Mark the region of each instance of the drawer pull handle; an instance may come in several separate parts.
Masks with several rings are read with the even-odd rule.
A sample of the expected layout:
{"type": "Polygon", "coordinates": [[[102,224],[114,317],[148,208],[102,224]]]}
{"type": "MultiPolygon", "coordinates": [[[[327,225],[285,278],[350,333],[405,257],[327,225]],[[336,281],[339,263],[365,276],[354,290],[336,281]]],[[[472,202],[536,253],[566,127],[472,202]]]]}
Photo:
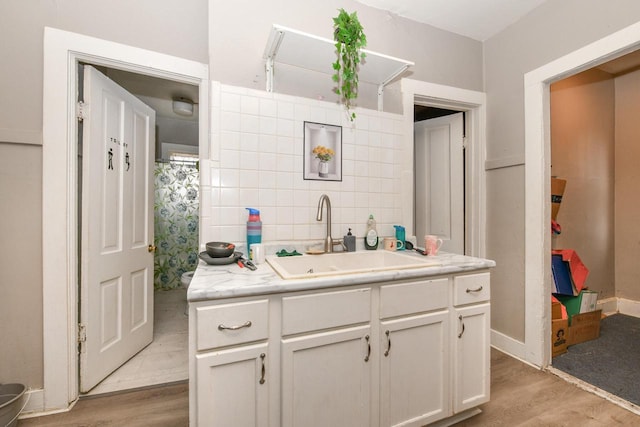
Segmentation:
{"type": "Polygon", "coordinates": [[[481,286],[475,289],[471,289],[467,288],[466,291],[466,293],[472,293],[479,292],[483,290],[483,286],[481,286]]]}
{"type": "Polygon", "coordinates": [[[458,335],[458,338],[461,338],[465,331],[465,326],[463,320],[463,316],[461,315],[459,315],[459,322],[461,326],[461,331],[458,335]]]}
{"type": "Polygon", "coordinates": [[[260,384],[264,384],[266,380],[265,379],[265,370],[266,372],[265,365],[265,357],[266,357],[265,353],[261,353],[260,356],[262,365],[261,370],[261,378],[259,382],[260,384]]]}
{"type": "Polygon", "coordinates": [[[238,330],[244,328],[250,327],[252,325],[252,321],[248,321],[241,325],[231,326],[227,326],[223,324],[220,324],[218,327],[219,330],[238,330]]]}
{"type": "Polygon", "coordinates": [[[386,329],[385,334],[387,338],[387,348],[384,353],[385,358],[386,357],[389,355],[391,347],[390,332],[391,331],[387,330],[386,329]]]}
{"type": "Polygon", "coordinates": [[[366,334],[365,338],[367,345],[368,349],[367,350],[367,354],[364,359],[365,362],[368,362],[370,358],[371,351],[370,336],[366,334]]]}

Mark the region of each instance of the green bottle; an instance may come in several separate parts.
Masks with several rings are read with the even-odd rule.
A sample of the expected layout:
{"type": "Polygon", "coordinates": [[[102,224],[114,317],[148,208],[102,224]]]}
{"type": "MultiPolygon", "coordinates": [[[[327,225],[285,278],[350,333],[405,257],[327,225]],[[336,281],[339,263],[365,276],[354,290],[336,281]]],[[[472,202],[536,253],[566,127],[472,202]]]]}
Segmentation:
{"type": "Polygon", "coordinates": [[[367,223],[367,227],[365,235],[364,240],[365,249],[370,250],[376,250],[378,246],[378,234],[376,228],[376,222],[373,216],[374,215],[370,215],[367,223]]]}

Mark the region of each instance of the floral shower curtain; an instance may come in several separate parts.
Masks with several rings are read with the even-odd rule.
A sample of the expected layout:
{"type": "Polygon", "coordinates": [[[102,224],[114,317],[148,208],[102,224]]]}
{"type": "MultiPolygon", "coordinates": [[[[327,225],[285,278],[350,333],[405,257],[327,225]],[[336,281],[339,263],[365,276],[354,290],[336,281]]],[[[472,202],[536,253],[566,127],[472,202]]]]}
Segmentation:
{"type": "Polygon", "coordinates": [[[154,286],[156,290],[162,289],[166,290],[181,287],[181,276],[184,272],[195,270],[198,259],[198,224],[199,220],[198,209],[199,173],[195,162],[173,162],[156,162],[154,171],[155,181],[154,223],[156,253],[154,259],[154,286]]]}

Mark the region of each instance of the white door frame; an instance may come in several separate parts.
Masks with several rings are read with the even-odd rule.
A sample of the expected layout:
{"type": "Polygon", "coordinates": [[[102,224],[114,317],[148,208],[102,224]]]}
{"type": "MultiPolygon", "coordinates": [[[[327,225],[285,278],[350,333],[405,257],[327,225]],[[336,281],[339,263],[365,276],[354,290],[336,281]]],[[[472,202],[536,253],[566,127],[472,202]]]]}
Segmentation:
{"type": "Polygon", "coordinates": [[[547,367],[551,360],[551,327],[550,323],[551,267],[550,187],[550,84],[640,48],[640,23],[636,23],[525,74],[524,79],[525,111],[525,298],[525,360],[540,367],[547,367]]]}
{"type": "Polygon", "coordinates": [[[208,158],[209,148],[209,78],[208,65],[160,53],[56,29],[45,27],[44,39],[43,122],[43,338],[44,384],[42,403],[30,409],[45,411],[66,409],[78,398],[77,309],[78,224],[77,217],[77,132],[76,119],[77,63],[81,61],[195,85],[199,85],[199,141],[201,158],[208,158]]]}
{"type": "Polygon", "coordinates": [[[466,142],[466,151],[468,158],[466,166],[465,190],[465,254],[484,258],[486,249],[486,183],[485,164],[486,152],[485,148],[486,132],[486,97],[485,93],[404,78],[400,81],[403,100],[404,121],[403,125],[404,135],[404,157],[402,161],[402,205],[407,207],[403,212],[403,224],[412,224],[408,228],[408,235],[414,235],[413,224],[414,200],[413,152],[414,136],[414,103],[466,112],[466,142]]]}

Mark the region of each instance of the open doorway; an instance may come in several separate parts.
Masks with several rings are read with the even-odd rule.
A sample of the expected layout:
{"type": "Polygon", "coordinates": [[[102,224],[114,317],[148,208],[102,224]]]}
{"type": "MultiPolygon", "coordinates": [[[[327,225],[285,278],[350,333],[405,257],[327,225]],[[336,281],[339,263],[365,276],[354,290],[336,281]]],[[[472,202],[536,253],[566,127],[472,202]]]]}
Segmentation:
{"type": "Polygon", "coordinates": [[[199,89],[198,135],[200,158],[207,159],[209,155],[208,136],[209,86],[207,65],[168,55],[51,28],[45,28],[44,51],[43,120],[43,245],[58,248],[56,256],[43,260],[44,380],[42,395],[42,410],[65,409],[78,397],[78,356],[77,352],[78,328],[77,285],[78,240],[76,213],[78,208],[77,191],[77,145],[75,127],[77,64],[83,62],[194,85],[199,89]]]}
{"type": "Polygon", "coordinates": [[[527,190],[525,196],[525,249],[527,256],[525,260],[525,293],[526,321],[525,330],[526,342],[525,357],[527,361],[542,367],[547,367],[551,362],[551,320],[550,298],[552,277],[550,252],[551,248],[551,196],[550,191],[551,163],[550,128],[550,85],[568,76],[576,74],[637,50],[640,45],[640,24],[635,24],[557,59],[526,74],[524,79],[525,97],[525,186],[527,190]]]}
{"type": "MultiPolygon", "coordinates": [[[[149,149],[149,156],[155,159],[149,166],[146,188],[150,194],[137,196],[138,204],[142,200],[149,200],[149,218],[152,222],[154,252],[150,254],[153,265],[149,275],[153,290],[148,292],[150,306],[147,311],[152,332],[147,341],[109,357],[110,363],[103,362],[99,364],[101,375],[90,366],[93,334],[89,334],[92,323],[84,319],[89,314],[99,312],[101,307],[86,307],[94,298],[85,299],[82,290],[95,288],[92,283],[85,283],[87,272],[80,271],[80,317],[78,321],[85,332],[85,340],[81,343],[79,377],[81,392],[92,395],[187,380],[188,376],[188,321],[185,315],[186,293],[182,275],[195,269],[197,263],[199,218],[198,124],[198,86],[101,66],[93,68],[87,64],[79,68],[79,75],[102,77],[124,96],[140,101],[156,112],[152,132],[155,137],[149,149]],[[113,359],[117,354],[119,362],[113,359]]],[[[91,112],[97,109],[96,99],[84,99],[92,93],[79,86],[79,98],[91,112]]],[[[88,136],[83,140],[82,130],[78,136],[80,143],[79,152],[91,151],[89,144],[101,144],[88,136]]],[[[100,198],[85,201],[79,188],[78,198],[84,210],[106,211],[96,207],[84,206],[88,203],[101,203],[100,198]]],[[[78,126],[83,129],[85,123],[98,127],[95,116],[89,114],[78,126]]],[[[83,164],[94,165],[81,155],[77,170],[83,170],[83,164]]],[[[87,262],[80,261],[81,268],[92,269],[91,257],[87,262]]],[[[112,353],[117,350],[115,342],[111,342],[107,351],[112,353]]],[[[132,155],[132,167],[128,167],[125,176],[137,167],[132,155]]],[[[81,227],[79,245],[87,240],[81,227]]],[[[78,180],[79,186],[85,186],[81,172],[78,180]]],[[[87,170],[84,178],[94,175],[87,170]]],[[[124,299],[127,292],[122,292],[119,297],[124,299]]],[[[122,284],[127,285],[126,275],[122,284]]],[[[90,190],[88,194],[94,194],[96,190],[90,190]]],[[[147,246],[146,240],[140,243],[147,246]]],[[[119,146],[112,147],[117,151],[119,146]]]]}
{"type": "MultiPolygon", "coordinates": [[[[486,97],[485,93],[431,83],[402,78],[403,111],[414,111],[414,106],[418,105],[452,111],[464,112],[464,128],[466,143],[464,158],[464,178],[463,182],[464,192],[463,208],[464,224],[464,254],[469,256],[484,257],[486,249],[486,176],[485,169],[486,153],[485,149],[486,127],[486,97]]],[[[404,114],[404,128],[406,152],[411,154],[405,161],[412,173],[403,179],[403,196],[409,209],[405,210],[403,223],[412,225],[408,235],[415,235],[414,220],[416,202],[415,198],[414,161],[413,150],[415,145],[414,136],[414,114],[404,114]]]]}
{"type": "Polygon", "coordinates": [[[465,128],[465,112],[416,104],[414,108],[414,228],[418,246],[422,246],[425,235],[434,235],[443,241],[441,250],[452,253],[465,254],[465,156],[464,152],[465,128]]]}
{"type": "Polygon", "coordinates": [[[640,71],[640,52],[636,51],[553,83],[550,87],[551,173],[567,182],[557,218],[561,233],[551,236],[552,249],[567,249],[575,251],[590,272],[584,284],[587,290],[578,296],[558,295],[568,312],[568,317],[601,309],[604,316],[599,322],[600,336],[583,336],[570,340],[567,352],[553,357],[552,365],[559,370],[626,401],[639,405],[640,398],[634,385],[640,381],[640,373],[636,362],[640,357],[640,349],[634,345],[640,337],[640,294],[636,278],[636,261],[640,253],[637,244],[639,208],[635,198],[640,177],[637,166],[640,156],[636,142],[638,128],[635,113],[640,106],[640,71]],[[586,299],[586,292],[597,293],[598,305],[593,307],[578,307],[577,302],[586,299]]]}

